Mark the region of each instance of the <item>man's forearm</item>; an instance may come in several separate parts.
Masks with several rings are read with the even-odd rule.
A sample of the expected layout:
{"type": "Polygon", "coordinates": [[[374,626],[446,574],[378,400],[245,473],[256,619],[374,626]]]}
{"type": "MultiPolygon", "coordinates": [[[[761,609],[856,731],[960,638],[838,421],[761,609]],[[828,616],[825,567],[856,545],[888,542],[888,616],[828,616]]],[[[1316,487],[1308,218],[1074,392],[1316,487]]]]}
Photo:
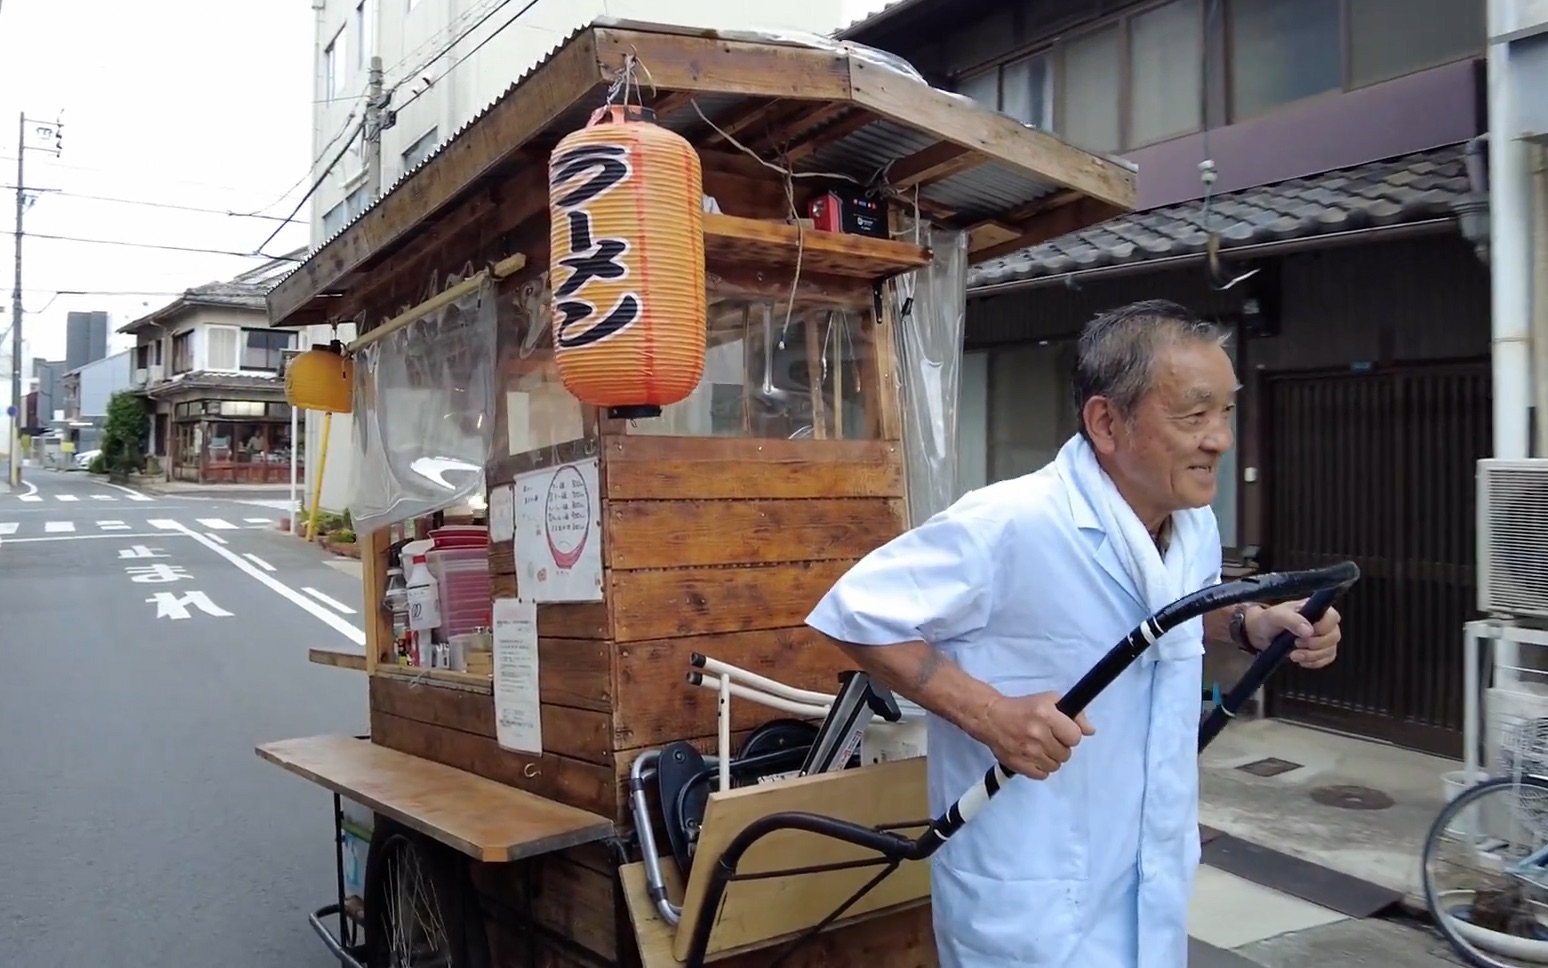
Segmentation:
{"type": "Polygon", "coordinates": [[[835,643],[858,666],[897,693],[951,723],[982,742],[987,710],[1002,694],[991,686],[969,675],[936,648],[922,641],[884,646],[863,646],[840,642],[835,643]]]}

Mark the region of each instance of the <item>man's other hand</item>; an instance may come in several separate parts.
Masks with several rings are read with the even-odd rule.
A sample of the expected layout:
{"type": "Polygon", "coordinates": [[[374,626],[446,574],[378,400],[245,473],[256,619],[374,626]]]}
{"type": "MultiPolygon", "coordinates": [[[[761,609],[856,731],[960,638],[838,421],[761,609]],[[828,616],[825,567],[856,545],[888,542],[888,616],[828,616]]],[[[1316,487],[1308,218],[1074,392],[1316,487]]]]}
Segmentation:
{"type": "Polygon", "coordinates": [[[1259,609],[1248,616],[1244,629],[1252,645],[1259,650],[1267,648],[1281,631],[1289,631],[1296,636],[1295,648],[1290,657],[1296,664],[1308,669],[1320,669],[1332,663],[1336,658],[1341,637],[1341,617],[1335,608],[1330,607],[1315,626],[1298,613],[1306,602],[1302,600],[1259,609]]]}

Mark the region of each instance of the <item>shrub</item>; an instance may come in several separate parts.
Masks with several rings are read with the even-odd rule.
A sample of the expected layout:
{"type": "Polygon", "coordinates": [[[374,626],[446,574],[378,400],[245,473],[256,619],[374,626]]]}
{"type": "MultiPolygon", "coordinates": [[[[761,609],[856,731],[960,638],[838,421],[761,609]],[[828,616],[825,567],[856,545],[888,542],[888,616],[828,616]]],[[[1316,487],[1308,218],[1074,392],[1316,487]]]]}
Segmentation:
{"type": "Polygon", "coordinates": [[[100,452],[90,461],[87,469],[88,473],[101,475],[107,473],[106,459],[104,452],[100,452]]]}
{"type": "Polygon", "coordinates": [[[330,541],[337,543],[354,543],[356,540],[356,533],[352,530],[348,528],[341,528],[329,534],[330,541]]]}
{"type": "Polygon", "coordinates": [[[144,463],[146,444],[149,432],[149,419],[141,398],[126,392],[113,393],[108,403],[101,439],[99,459],[103,461],[103,470],[97,471],[93,461],[93,472],[106,472],[112,479],[122,480],[139,471],[144,463]]]}

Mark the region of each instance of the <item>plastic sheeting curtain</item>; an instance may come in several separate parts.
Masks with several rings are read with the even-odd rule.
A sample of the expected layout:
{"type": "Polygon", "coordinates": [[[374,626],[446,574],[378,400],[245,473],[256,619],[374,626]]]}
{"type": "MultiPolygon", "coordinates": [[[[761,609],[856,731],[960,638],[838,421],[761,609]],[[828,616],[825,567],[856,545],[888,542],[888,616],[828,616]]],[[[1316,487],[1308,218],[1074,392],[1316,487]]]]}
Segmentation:
{"type": "Polygon", "coordinates": [[[490,278],[476,290],[361,349],[356,357],[354,396],[354,470],[349,510],[357,530],[365,531],[453,506],[483,491],[485,467],[491,455],[496,394],[496,283],[490,278]]]}
{"type": "MultiPolygon", "coordinates": [[[[919,226],[920,242],[928,242],[933,252],[932,264],[892,281],[894,304],[898,318],[899,365],[902,369],[905,465],[907,477],[910,521],[915,526],[950,505],[955,497],[959,398],[964,333],[968,260],[968,234],[919,226]]],[[[910,224],[903,237],[913,238],[916,230],[910,224]]]]}

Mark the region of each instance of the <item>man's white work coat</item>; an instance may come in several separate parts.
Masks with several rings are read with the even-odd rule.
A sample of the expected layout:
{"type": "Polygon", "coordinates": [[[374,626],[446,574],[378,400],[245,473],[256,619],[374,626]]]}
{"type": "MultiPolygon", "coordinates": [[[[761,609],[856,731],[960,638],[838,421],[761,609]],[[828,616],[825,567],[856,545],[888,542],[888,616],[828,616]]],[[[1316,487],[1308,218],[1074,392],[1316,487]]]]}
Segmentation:
{"type": "MultiPolygon", "coordinates": [[[[1202,686],[1202,620],[1194,620],[1169,633],[1086,709],[1096,735],[1081,740],[1070,761],[1045,782],[1017,776],[933,857],[934,923],[942,968],[1185,968],[1187,907],[1199,854],[1196,748],[1202,686]]],[[[1088,444],[1078,436],[1065,445],[1054,462],[1035,473],[972,491],[950,507],[866,557],[838,582],[807,619],[809,625],[842,642],[879,646],[924,639],[943,651],[965,671],[1009,696],[1066,691],[1109,649],[1160,605],[1221,580],[1218,525],[1210,508],[1175,513],[1165,561],[1098,465],[1088,444]]],[[[994,761],[987,748],[933,715],[928,722],[928,781],[931,812],[937,815],[977,782],[994,761]]]]}

